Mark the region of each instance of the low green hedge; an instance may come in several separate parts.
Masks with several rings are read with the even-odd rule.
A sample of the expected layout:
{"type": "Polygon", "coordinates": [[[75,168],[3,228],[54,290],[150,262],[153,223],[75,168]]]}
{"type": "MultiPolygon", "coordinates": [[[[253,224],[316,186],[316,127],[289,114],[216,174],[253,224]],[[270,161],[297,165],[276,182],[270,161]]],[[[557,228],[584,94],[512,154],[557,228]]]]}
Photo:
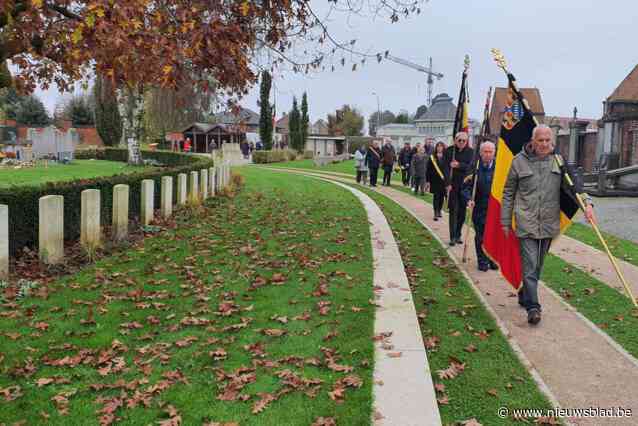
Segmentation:
{"type": "Polygon", "coordinates": [[[280,162],[292,161],[297,158],[297,154],[294,150],[286,149],[284,150],[270,150],[272,151],[265,150],[257,151],[253,151],[253,162],[260,164],[280,162]]]}
{"type": "MultiPolygon", "coordinates": [[[[176,199],[178,174],[201,170],[213,166],[213,161],[204,157],[169,152],[143,151],[142,158],[156,160],[166,167],[151,169],[140,168],[139,172],[65,182],[55,182],[37,186],[13,186],[0,189],[0,204],[9,205],[9,246],[12,256],[25,247],[36,247],[38,239],[39,198],[48,195],[64,195],[64,231],[66,240],[78,240],[80,233],[81,209],[81,192],[86,189],[97,189],[101,191],[101,224],[110,225],[112,219],[113,187],[118,184],[129,184],[129,217],[134,220],[139,217],[141,200],[141,182],[145,179],[153,179],[155,183],[155,206],[159,209],[161,182],[162,176],[172,176],[174,180],[173,187],[173,199],[176,199]]],[[[115,161],[127,161],[127,149],[119,148],[103,148],[76,152],[75,158],[80,159],[94,158],[115,161]]]]}

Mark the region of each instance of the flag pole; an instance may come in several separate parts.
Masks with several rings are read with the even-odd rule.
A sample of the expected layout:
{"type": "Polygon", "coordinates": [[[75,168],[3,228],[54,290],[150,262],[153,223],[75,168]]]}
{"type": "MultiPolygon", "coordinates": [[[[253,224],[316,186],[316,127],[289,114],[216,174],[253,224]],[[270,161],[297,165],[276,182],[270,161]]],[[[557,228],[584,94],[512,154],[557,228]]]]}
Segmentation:
{"type": "MultiPolygon", "coordinates": [[[[486,137],[486,132],[489,126],[488,122],[489,120],[489,110],[491,97],[492,87],[490,87],[487,95],[484,112],[484,120],[482,125],[480,137],[486,137]]],[[[471,200],[475,201],[478,177],[478,173],[480,161],[480,148],[481,142],[479,139],[478,145],[475,149],[476,164],[473,185],[471,200]]],[[[468,223],[465,236],[462,259],[463,264],[467,262],[467,250],[470,232],[470,227],[468,223]]],[[[470,216],[472,218],[474,206],[470,210],[470,216]]]]}
{"type": "MultiPolygon", "coordinates": [[[[606,242],[595,221],[587,219],[594,230],[599,240],[605,249],[605,251],[616,273],[624,287],[628,296],[632,302],[633,306],[638,308],[638,303],[635,298],[631,289],[628,284],[606,242]]],[[[522,99],[525,108],[531,111],[527,100],[521,96],[519,90],[513,77],[507,69],[506,62],[504,57],[499,49],[491,49],[494,59],[497,64],[506,74],[519,99],[522,99]]],[[[576,192],[574,183],[568,173],[563,174],[568,185],[574,192],[577,203],[580,209],[585,213],[586,209],[581,194],[576,192]]],[[[557,154],[554,155],[555,160],[562,170],[564,166],[563,162],[557,154]]],[[[532,116],[536,125],[539,124],[536,117],[532,116]]]]}

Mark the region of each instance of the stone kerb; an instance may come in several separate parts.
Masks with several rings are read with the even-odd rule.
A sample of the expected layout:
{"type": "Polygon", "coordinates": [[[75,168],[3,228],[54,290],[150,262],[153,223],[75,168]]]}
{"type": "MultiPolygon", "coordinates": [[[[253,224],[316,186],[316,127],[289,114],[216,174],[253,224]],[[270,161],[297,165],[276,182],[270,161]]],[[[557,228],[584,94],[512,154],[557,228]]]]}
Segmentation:
{"type": "Polygon", "coordinates": [[[113,187],[113,200],[112,223],[112,227],[113,239],[116,241],[120,241],[126,238],[128,234],[129,216],[129,186],[124,184],[118,184],[113,187]]]}
{"type": "Polygon", "coordinates": [[[100,205],[101,195],[99,190],[95,189],[88,189],[81,192],[81,230],[80,241],[82,246],[87,250],[92,250],[99,246],[101,238],[100,205]]]}
{"type": "Polygon", "coordinates": [[[210,190],[210,197],[214,197],[216,193],[215,188],[215,167],[212,167],[208,169],[208,175],[210,190]]]}
{"type": "Polygon", "coordinates": [[[0,205],[0,280],[7,279],[9,272],[9,234],[8,227],[9,213],[9,209],[7,205],[0,205]]]}
{"type": "Polygon", "coordinates": [[[201,199],[205,201],[208,197],[208,171],[207,169],[203,169],[201,170],[200,171],[200,186],[201,199]]]}
{"type": "Polygon", "coordinates": [[[64,253],[63,241],[64,235],[63,228],[64,220],[64,197],[57,195],[49,195],[39,198],[39,258],[43,263],[51,265],[57,264],[63,261],[64,253]]]}
{"type": "Polygon", "coordinates": [[[173,197],[173,178],[170,176],[164,176],[161,180],[161,214],[164,219],[168,218],[172,215],[173,197]]]}
{"type": "Polygon", "coordinates": [[[181,173],[178,175],[177,188],[177,204],[181,206],[186,204],[187,200],[187,176],[185,173],[181,173]]]}
{"type": "Polygon", "coordinates": [[[189,189],[188,198],[189,196],[189,202],[193,204],[199,204],[198,173],[199,172],[193,171],[190,172],[189,189]]]}
{"type": "Polygon", "coordinates": [[[141,218],[140,218],[142,226],[146,226],[150,224],[153,218],[154,208],[154,181],[151,179],[146,179],[142,181],[141,202],[141,218]]]}

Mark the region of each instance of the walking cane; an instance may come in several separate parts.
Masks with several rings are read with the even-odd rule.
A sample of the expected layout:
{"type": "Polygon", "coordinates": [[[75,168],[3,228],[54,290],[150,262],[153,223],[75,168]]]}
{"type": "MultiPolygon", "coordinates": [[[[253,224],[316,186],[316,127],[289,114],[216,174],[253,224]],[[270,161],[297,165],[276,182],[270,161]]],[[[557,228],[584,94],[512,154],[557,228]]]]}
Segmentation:
{"type": "MultiPolygon", "coordinates": [[[[464,242],[463,252],[462,259],[462,263],[467,263],[467,251],[468,243],[470,232],[470,228],[469,222],[466,227],[466,232],[464,242]]],[[[475,204],[475,199],[478,177],[478,172],[480,161],[481,160],[477,160],[475,170],[473,186],[471,199],[475,204]]],[[[470,219],[472,216],[475,205],[474,204],[470,210],[470,219]]]]}

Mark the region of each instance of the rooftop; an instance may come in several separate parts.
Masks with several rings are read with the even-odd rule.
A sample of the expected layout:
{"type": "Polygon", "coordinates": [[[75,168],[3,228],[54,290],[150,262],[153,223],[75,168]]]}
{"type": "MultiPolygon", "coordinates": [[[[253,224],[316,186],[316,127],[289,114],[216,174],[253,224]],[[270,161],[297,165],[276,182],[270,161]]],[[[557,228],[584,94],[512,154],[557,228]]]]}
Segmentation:
{"type": "Polygon", "coordinates": [[[432,104],[427,111],[414,121],[454,121],[457,109],[453,102],[453,99],[446,93],[441,93],[432,100],[432,104]]]}

